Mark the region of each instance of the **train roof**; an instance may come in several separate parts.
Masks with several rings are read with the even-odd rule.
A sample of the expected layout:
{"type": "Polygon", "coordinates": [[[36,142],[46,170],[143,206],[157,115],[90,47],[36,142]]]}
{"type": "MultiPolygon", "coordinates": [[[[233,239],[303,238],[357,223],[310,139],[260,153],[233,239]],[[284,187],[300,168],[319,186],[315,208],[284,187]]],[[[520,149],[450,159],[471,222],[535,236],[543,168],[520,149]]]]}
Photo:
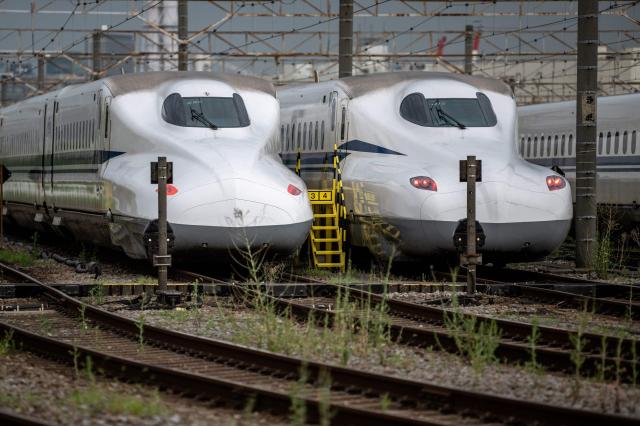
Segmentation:
{"type": "Polygon", "coordinates": [[[426,72],[415,71],[411,72],[392,72],[362,75],[341,78],[340,80],[332,80],[319,83],[308,83],[300,85],[289,85],[279,90],[294,90],[302,87],[335,86],[340,87],[351,98],[355,98],[377,90],[385,89],[397,84],[413,81],[436,80],[447,80],[457,82],[462,82],[473,86],[480,90],[486,90],[512,97],[513,95],[511,88],[506,84],[499,80],[453,73],[439,72],[426,72]]]}
{"type": "Polygon", "coordinates": [[[159,71],[111,76],[103,79],[104,84],[108,87],[114,96],[122,95],[128,93],[143,90],[150,90],[168,81],[180,79],[180,80],[191,79],[208,79],[222,82],[239,89],[244,89],[258,91],[266,93],[275,97],[275,88],[271,83],[265,80],[253,77],[218,73],[191,71],[159,71]]]}
{"type": "Polygon", "coordinates": [[[351,97],[357,97],[365,94],[369,92],[385,88],[396,84],[414,80],[448,80],[466,83],[476,87],[482,90],[487,90],[510,96],[512,96],[511,88],[506,84],[499,80],[453,73],[439,72],[426,72],[415,71],[411,72],[392,72],[346,77],[340,80],[351,97]]]}

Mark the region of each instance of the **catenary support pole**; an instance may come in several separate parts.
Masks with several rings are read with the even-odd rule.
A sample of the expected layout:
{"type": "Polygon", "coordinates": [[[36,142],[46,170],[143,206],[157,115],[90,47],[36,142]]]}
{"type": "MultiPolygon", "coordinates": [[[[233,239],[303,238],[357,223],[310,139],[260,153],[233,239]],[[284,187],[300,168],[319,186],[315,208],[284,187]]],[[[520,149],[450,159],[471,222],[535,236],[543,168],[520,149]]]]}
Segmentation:
{"type": "Polygon", "coordinates": [[[8,102],[7,101],[7,95],[8,89],[7,91],[8,82],[6,78],[0,77],[0,106],[5,107],[3,106],[7,106],[8,102]]]}
{"type": "Polygon", "coordinates": [[[178,70],[185,71],[188,69],[188,46],[187,42],[188,36],[188,4],[187,0],[179,0],[178,5],[178,37],[180,40],[178,56],[178,70]]]}
{"type": "Polygon", "coordinates": [[[93,67],[93,80],[97,80],[100,79],[101,65],[101,47],[102,35],[100,31],[96,31],[93,35],[92,63],[93,67]]]}
{"type": "Polygon", "coordinates": [[[351,76],[352,75],[353,59],[353,0],[340,0],[339,23],[339,78],[351,76]]]}
{"type": "Polygon", "coordinates": [[[39,54],[37,58],[37,85],[38,91],[42,92],[44,88],[45,66],[45,58],[43,54],[39,54]]]}
{"type": "Polygon", "coordinates": [[[465,25],[465,45],[464,70],[465,74],[470,75],[472,74],[473,58],[473,25],[465,25]]]}
{"type": "Polygon", "coordinates": [[[0,163],[0,247],[4,247],[4,195],[3,191],[4,179],[3,173],[4,165],[0,163]]]}
{"type": "Polygon", "coordinates": [[[158,183],[158,252],[156,264],[158,268],[158,293],[167,291],[167,282],[168,268],[166,260],[168,251],[167,242],[167,180],[168,174],[166,157],[158,157],[157,173],[158,183]]]}
{"type": "Polygon", "coordinates": [[[598,0],[580,0],[578,4],[577,67],[576,134],[576,200],[575,219],[576,241],[576,266],[583,268],[590,268],[597,248],[596,150],[597,136],[597,76],[598,54],[598,0]]]}

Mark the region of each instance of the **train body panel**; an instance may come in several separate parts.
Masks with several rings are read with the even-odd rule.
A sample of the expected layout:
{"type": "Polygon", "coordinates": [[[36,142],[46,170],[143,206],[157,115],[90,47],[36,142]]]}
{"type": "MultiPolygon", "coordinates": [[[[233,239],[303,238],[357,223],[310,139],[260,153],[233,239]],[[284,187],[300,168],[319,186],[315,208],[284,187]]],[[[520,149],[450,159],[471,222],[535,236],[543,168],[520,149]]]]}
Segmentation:
{"type": "MultiPolygon", "coordinates": [[[[640,126],[637,109],[640,104],[640,94],[624,95],[598,98],[597,185],[597,203],[611,206],[621,213],[621,220],[633,224],[640,222],[640,126]]],[[[575,102],[559,102],[518,107],[519,121],[518,151],[521,156],[532,163],[547,166],[557,165],[564,170],[568,179],[573,183],[575,179],[575,154],[576,150],[575,131],[575,102]]],[[[575,191],[573,195],[575,202],[575,191]]]]}
{"type": "Polygon", "coordinates": [[[300,150],[303,176],[309,187],[327,184],[323,179],[335,142],[340,156],[347,208],[351,215],[351,240],[355,245],[385,248],[379,255],[388,256],[396,249],[411,257],[421,257],[455,251],[453,235],[466,215],[466,183],[459,182],[459,161],[471,154],[482,160],[482,181],[477,186],[477,216],[486,237],[484,251],[489,258],[503,260],[533,258],[549,253],[564,240],[570,224],[572,209],[568,188],[550,192],[545,178],[557,175],[550,170],[524,162],[518,157],[514,143],[516,135],[516,105],[506,89],[491,80],[434,73],[398,73],[348,78],[340,81],[291,87],[277,92],[282,105],[281,146],[284,162],[292,167],[300,150]],[[488,99],[496,118],[494,125],[458,127],[454,125],[428,126],[408,121],[401,113],[403,102],[416,93],[428,104],[433,100],[463,100],[488,99]],[[435,180],[437,191],[413,187],[409,180],[420,175],[435,180]],[[320,140],[316,149],[315,122],[320,124],[320,140]],[[315,131],[305,139],[304,134],[310,125],[315,131]],[[302,137],[297,136],[298,129],[302,129],[302,137]]]}
{"type": "Polygon", "coordinates": [[[304,182],[284,167],[274,151],[278,135],[279,107],[270,84],[257,79],[202,73],[149,73],[113,77],[65,89],[25,101],[2,111],[3,125],[2,159],[16,175],[7,183],[6,199],[10,202],[9,216],[22,226],[71,233],[77,238],[120,247],[131,257],[141,258],[150,256],[143,237],[158,216],[156,186],[150,184],[150,163],[163,155],[173,163],[173,181],[167,203],[168,222],[175,238],[174,252],[178,255],[201,255],[251,246],[270,245],[272,251],[291,253],[305,240],[311,221],[311,211],[307,201],[304,182]],[[32,164],[22,166],[26,152],[12,153],[13,144],[20,144],[14,117],[24,114],[28,103],[31,116],[40,110],[42,126],[31,124],[33,137],[26,142],[34,145],[32,164]],[[288,193],[290,184],[300,190],[297,194],[288,193]],[[218,127],[209,121],[212,116],[219,117],[218,127]],[[185,112],[191,108],[191,117],[185,112]]]}

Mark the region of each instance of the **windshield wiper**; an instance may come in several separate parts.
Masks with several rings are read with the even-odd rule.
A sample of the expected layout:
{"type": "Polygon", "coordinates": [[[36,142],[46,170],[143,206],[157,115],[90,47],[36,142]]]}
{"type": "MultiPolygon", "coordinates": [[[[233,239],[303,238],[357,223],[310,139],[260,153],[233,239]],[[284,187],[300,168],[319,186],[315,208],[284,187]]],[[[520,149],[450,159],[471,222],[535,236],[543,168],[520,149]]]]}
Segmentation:
{"type": "Polygon", "coordinates": [[[441,107],[438,101],[432,105],[435,107],[438,114],[439,118],[443,118],[451,124],[455,125],[456,126],[460,129],[466,129],[466,126],[444,111],[441,107]]]}
{"type": "Polygon", "coordinates": [[[203,113],[199,113],[192,108],[190,109],[191,113],[191,118],[196,120],[214,130],[218,130],[218,127],[205,117],[203,113]]]}

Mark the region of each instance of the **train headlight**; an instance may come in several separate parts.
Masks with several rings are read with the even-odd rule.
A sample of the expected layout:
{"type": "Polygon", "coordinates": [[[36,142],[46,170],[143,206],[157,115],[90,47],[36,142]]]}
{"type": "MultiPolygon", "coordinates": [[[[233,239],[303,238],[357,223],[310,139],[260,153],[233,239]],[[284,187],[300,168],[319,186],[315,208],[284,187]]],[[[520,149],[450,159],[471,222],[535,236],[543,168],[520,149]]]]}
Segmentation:
{"type": "Polygon", "coordinates": [[[411,177],[410,181],[411,185],[418,189],[422,189],[432,191],[437,191],[437,183],[432,178],[424,176],[411,177]]]}
{"type": "Polygon", "coordinates": [[[565,187],[566,186],[566,182],[561,176],[553,175],[551,176],[547,176],[546,178],[546,182],[549,190],[552,191],[561,189],[565,187]]]}
{"type": "Polygon", "coordinates": [[[302,192],[302,190],[291,184],[289,184],[287,190],[288,193],[295,196],[300,195],[302,192]]]}

